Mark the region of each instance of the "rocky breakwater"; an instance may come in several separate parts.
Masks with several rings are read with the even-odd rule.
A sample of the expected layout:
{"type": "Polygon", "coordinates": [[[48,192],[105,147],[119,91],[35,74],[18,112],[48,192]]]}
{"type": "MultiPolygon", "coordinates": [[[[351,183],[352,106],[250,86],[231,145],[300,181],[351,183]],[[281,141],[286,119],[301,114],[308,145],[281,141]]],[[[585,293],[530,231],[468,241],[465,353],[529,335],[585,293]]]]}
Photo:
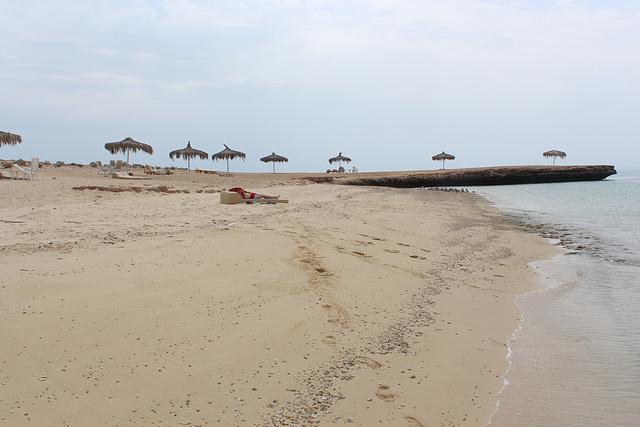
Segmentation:
{"type": "Polygon", "coordinates": [[[394,172],[351,174],[335,179],[334,182],[349,185],[383,186],[400,188],[476,186],[566,182],[602,180],[611,175],[616,174],[614,166],[608,165],[592,165],[588,166],[512,166],[477,168],[411,172],[394,172]]]}

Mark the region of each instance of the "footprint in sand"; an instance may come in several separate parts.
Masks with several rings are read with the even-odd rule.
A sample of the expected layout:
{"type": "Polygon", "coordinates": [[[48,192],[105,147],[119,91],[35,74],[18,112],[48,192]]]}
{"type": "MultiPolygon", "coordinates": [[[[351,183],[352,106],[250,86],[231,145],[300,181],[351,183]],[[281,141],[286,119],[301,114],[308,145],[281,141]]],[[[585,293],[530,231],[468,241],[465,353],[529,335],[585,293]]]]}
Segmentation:
{"type": "Polygon", "coordinates": [[[387,386],[379,386],[376,395],[379,399],[389,402],[394,400],[397,396],[394,392],[390,391],[389,387],[387,386]]]}
{"type": "Polygon", "coordinates": [[[327,336],[323,339],[323,343],[331,347],[335,347],[337,342],[334,336],[327,336]]]}
{"type": "Polygon", "coordinates": [[[361,359],[368,367],[375,369],[381,367],[381,364],[373,359],[366,357],[362,356],[361,359]]]}
{"type": "Polygon", "coordinates": [[[413,417],[409,416],[405,417],[404,418],[410,427],[424,427],[424,425],[418,421],[418,420],[413,417]]]}

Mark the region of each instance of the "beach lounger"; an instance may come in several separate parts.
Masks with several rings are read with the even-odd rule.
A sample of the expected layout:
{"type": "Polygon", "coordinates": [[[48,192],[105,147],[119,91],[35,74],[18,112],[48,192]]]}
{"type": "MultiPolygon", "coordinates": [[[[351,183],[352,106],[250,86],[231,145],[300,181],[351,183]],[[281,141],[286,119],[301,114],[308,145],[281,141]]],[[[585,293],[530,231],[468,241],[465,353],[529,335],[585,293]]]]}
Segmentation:
{"type": "Polygon", "coordinates": [[[151,179],[151,177],[147,176],[138,176],[128,175],[128,173],[124,172],[113,172],[111,176],[113,177],[111,178],[124,179],[129,179],[140,180],[151,179]]]}
{"type": "Polygon", "coordinates": [[[218,172],[214,171],[200,169],[196,167],[195,171],[198,173],[211,174],[215,174],[218,172]]]}
{"type": "Polygon", "coordinates": [[[254,203],[288,203],[288,200],[280,199],[244,199],[236,192],[221,191],[220,196],[220,203],[225,204],[231,204],[254,203]]]}
{"type": "Polygon", "coordinates": [[[13,164],[11,169],[10,172],[11,179],[17,180],[24,179],[24,178],[26,174],[26,169],[16,164],[13,164]]]}
{"type": "Polygon", "coordinates": [[[111,173],[116,172],[121,172],[122,170],[123,160],[118,160],[115,164],[111,169],[110,171],[111,173]]]}
{"type": "Polygon", "coordinates": [[[145,165],[145,174],[150,175],[152,174],[157,175],[167,175],[171,173],[166,169],[158,169],[149,165],[145,165]]]}
{"type": "Polygon", "coordinates": [[[111,170],[110,166],[101,164],[101,161],[97,161],[98,173],[100,175],[107,175],[109,174],[111,170]]]}
{"type": "MultiPolygon", "coordinates": [[[[39,158],[33,158],[31,164],[30,168],[23,167],[16,164],[13,164],[14,171],[18,170],[17,171],[22,174],[22,179],[25,180],[27,179],[32,180],[38,180],[40,179],[38,171],[39,167],[39,158]]],[[[11,177],[15,179],[14,175],[17,175],[13,173],[11,177]]]]}

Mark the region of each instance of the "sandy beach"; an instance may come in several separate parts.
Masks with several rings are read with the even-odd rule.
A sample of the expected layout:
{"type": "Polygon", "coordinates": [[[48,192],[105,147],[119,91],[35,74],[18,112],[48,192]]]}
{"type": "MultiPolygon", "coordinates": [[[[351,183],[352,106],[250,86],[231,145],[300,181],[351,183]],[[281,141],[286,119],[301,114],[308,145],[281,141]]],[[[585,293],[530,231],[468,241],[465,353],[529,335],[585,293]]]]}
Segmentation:
{"type": "Polygon", "coordinates": [[[337,424],[398,426],[485,425],[493,412],[508,364],[506,342],[518,325],[520,315],[513,297],[540,286],[529,262],[549,257],[556,250],[539,236],[519,230],[509,219],[476,194],[323,184],[310,181],[306,174],[236,174],[225,176],[178,172],[145,180],[124,180],[98,176],[94,167],[42,167],[39,181],[0,180],[0,340],[0,425],[219,425],[232,426],[337,424]],[[220,205],[219,191],[235,186],[287,198],[289,204],[220,205]]]}

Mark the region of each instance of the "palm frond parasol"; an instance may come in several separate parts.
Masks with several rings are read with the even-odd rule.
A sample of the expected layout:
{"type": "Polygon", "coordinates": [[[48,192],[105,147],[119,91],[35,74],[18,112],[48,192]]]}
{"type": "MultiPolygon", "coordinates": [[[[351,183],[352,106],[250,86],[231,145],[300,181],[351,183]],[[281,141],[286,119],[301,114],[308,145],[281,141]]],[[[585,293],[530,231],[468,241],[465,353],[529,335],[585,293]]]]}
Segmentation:
{"type": "Polygon", "coordinates": [[[246,154],[235,150],[230,149],[226,144],[222,144],[225,146],[225,150],[222,151],[211,156],[213,161],[220,160],[225,160],[226,158],[227,164],[227,173],[229,173],[229,160],[233,160],[237,157],[244,160],[246,158],[246,154]]]}
{"type": "Polygon", "coordinates": [[[192,148],[189,140],[187,147],[183,148],[184,149],[175,150],[169,153],[169,156],[172,160],[176,158],[182,158],[188,160],[188,172],[190,175],[190,159],[198,157],[202,159],[208,159],[209,155],[206,152],[192,148]]]}
{"type": "Polygon", "coordinates": [[[14,134],[8,132],[0,131],[0,146],[3,145],[14,145],[18,144],[22,142],[22,138],[20,135],[14,134]]]}
{"type": "Polygon", "coordinates": [[[350,163],[351,161],[351,159],[347,157],[342,155],[342,152],[340,152],[338,156],[330,158],[329,161],[330,164],[337,162],[339,163],[339,166],[341,166],[341,162],[343,161],[346,163],[350,163]]]}
{"type": "Polygon", "coordinates": [[[448,154],[443,151],[439,154],[432,156],[432,160],[437,161],[438,161],[442,160],[443,164],[443,170],[445,169],[444,162],[446,160],[454,160],[455,158],[455,156],[448,154]]]}
{"type": "Polygon", "coordinates": [[[546,158],[552,157],[553,159],[553,164],[555,167],[555,159],[559,157],[559,158],[563,159],[566,157],[566,153],[558,150],[549,150],[551,151],[544,152],[543,155],[546,158]]]}
{"type": "Polygon", "coordinates": [[[269,162],[273,162],[273,173],[275,173],[275,166],[276,162],[288,162],[288,158],[278,155],[273,152],[272,155],[266,156],[260,159],[260,161],[262,161],[266,163],[269,162]]]}
{"type": "Polygon", "coordinates": [[[125,153],[126,151],[127,157],[127,172],[129,169],[129,152],[131,151],[135,153],[139,150],[145,152],[149,154],[153,154],[153,149],[150,145],[140,142],[134,140],[130,137],[128,137],[123,140],[118,142],[106,143],[105,147],[111,154],[115,154],[119,152],[125,153]]]}

